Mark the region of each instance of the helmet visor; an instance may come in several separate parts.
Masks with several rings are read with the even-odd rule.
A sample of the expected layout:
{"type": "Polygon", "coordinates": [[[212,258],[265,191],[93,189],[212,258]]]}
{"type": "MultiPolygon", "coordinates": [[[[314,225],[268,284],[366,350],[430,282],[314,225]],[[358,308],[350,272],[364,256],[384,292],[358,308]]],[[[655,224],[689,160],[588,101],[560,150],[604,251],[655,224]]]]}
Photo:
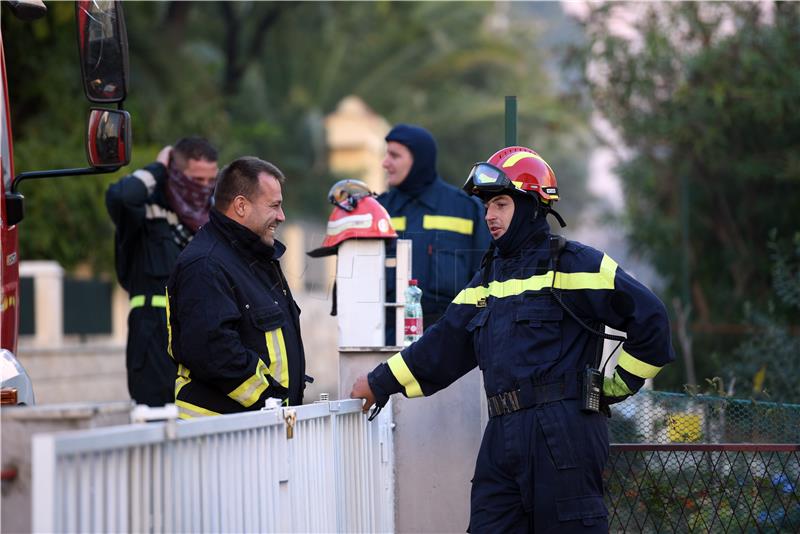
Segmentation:
{"type": "Polygon", "coordinates": [[[469,194],[492,193],[515,188],[508,176],[500,169],[486,162],[479,162],[474,165],[463,187],[464,191],[469,194]]]}
{"type": "Polygon", "coordinates": [[[328,200],[334,205],[348,212],[353,211],[357,205],[359,199],[373,195],[366,184],[360,181],[348,179],[349,180],[341,180],[332,186],[328,195],[328,200]]]}

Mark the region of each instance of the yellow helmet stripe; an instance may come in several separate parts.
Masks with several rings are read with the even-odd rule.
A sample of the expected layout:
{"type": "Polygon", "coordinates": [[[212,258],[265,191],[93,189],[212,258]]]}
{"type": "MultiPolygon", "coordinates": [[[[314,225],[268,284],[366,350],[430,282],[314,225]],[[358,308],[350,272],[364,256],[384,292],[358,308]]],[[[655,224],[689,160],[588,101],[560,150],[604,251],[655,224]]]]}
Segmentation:
{"type": "Polygon", "coordinates": [[[536,154],[528,152],[519,152],[514,154],[505,161],[502,166],[504,168],[510,167],[514,165],[519,161],[523,159],[534,158],[544,162],[543,158],[536,154]]]}

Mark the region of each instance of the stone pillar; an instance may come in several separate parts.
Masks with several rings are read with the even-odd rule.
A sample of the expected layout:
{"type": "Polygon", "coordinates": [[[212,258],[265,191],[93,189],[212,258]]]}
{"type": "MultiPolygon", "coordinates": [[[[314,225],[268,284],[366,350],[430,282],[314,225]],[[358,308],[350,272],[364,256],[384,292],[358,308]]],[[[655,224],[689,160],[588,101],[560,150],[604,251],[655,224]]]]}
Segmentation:
{"type": "Polygon", "coordinates": [[[63,345],[63,285],[64,269],[55,261],[25,261],[20,263],[20,277],[31,277],[34,281],[35,333],[30,346],[37,348],[56,347],[63,345]]]}

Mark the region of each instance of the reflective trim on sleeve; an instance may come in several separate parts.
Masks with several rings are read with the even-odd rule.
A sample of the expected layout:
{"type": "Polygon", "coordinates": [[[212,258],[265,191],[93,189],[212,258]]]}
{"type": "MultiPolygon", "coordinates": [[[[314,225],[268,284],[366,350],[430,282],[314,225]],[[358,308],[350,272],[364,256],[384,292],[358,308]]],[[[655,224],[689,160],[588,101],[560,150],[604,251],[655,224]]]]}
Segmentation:
{"type": "Polygon", "coordinates": [[[407,397],[422,397],[423,393],[418,382],[411,372],[403,359],[401,354],[397,353],[388,360],[387,363],[391,371],[399,383],[404,387],[407,397]]]}
{"type": "Polygon", "coordinates": [[[269,374],[284,387],[288,388],[289,384],[289,378],[287,357],[283,333],[281,328],[265,333],[267,347],[270,359],[269,374]]]}
{"type": "Polygon", "coordinates": [[[149,195],[152,194],[156,186],[156,180],[153,174],[149,171],[145,169],[138,169],[131,174],[139,179],[145,186],[149,195]]]}
{"type": "Polygon", "coordinates": [[[399,217],[391,217],[390,220],[391,224],[395,231],[406,231],[406,216],[401,216],[399,217]]]}
{"type": "Polygon", "coordinates": [[[430,230],[443,230],[468,235],[472,235],[473,231],[473,221],[470,219],[452,216],[428,215],[423,215],[423,229],[430,230]]]}
{"type": "Polygon", "coordinates": [[[624,350],[622,350],[617,365],[635,376],[646,379],[655,377],[659,372],[661,368],[642,361],[632,356],[624,350]]]}
{"type": "Polygon", "coordinates": [[[176,400],[175,404],[178,410],[180,420],[181,419],[191,419],[197,417],[201,417],[216,416],[220,414],[181,400],[176,400]]]}
{"type": "Polygon", "coordinates": [[[259,359],[256,368],[255,373],[251,376],[235,389],[228,394],[229,397],[246,407],[250,407],[257,401],[268,386],[268,381],[266,377],[267,367],[263,360],[259,359]]]}
{"type": "Polygon", "coordinates": [[[615,371],[613,377],[604,377],[603,386],[603,394],[608,397],[623,397],[634,394],[632,392],[624,381],[620,376],[617,371],[615,371]]]}
{"type": "Polygon", "coordinates": [[[137,295],[133,297],[130,300],[129,304],[131,309],[132,309],[144,306],[146,297],[145,295],[137,295]]]}
{"type": "Polygon", "coordinates": [[[492,280],[488,287],[482,286],[464,289],[453,300],[453,304],[462,304],[475,305],[481,300],[489,297],[504,298],[518,295],[526,291],[539,291],[548,287],[553,283],[554,288],[566,290],[614,290],[617,265],[615,261],[605,254],[597,273],[582,272],[572,273],[557,272],[553,282],[553,270],[544,274],[532,276],[526,279],[511,279],[501,282],[492,280]]]}

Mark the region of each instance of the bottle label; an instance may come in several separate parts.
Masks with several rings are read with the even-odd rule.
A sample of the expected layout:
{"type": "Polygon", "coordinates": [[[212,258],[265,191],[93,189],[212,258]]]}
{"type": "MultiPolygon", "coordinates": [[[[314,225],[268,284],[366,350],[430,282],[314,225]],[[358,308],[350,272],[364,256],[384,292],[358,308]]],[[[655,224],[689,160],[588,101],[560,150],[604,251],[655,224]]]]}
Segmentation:
{"type": "Polygon", "coordinates": [[[423,329],[423,319],[420,317],[414,318],[410,318],[406,317],[404,320],[404,332],[406,336],[421,336],[423,329]]]}

